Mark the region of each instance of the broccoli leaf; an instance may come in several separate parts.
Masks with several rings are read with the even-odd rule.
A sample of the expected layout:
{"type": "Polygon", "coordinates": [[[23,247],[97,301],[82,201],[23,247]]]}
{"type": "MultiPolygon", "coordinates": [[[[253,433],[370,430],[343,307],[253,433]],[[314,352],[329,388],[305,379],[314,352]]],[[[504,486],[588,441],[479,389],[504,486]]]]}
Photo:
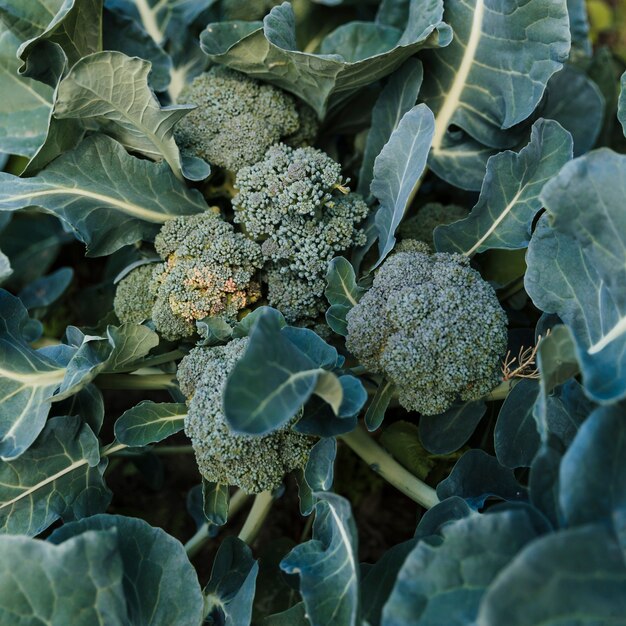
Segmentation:
{"type": "MultiPolygon", "coordinates": [[[[454,30],[454,38],[447,48],[426,53],[423,57],[425,77],[421,95],[435,114],[435,130],[430,161],[437,161],[450,127],[458,127],[481,144],[495,148],[509,148],[517,143],[518,133],[503,132],[526,119],[534,110],[542,97],[548,79],[560,69],[570,50],[570,34],[566,2],[553,3],[547,13],[543,0],[531,0],[509,12],[503,5],[486,0],[449,0],[446,4],[444,17],[454,30]]],[[[446,172],[439,168],[439,172],[447,179],[446,172]]]]}
{"type": "MultiPolygon", "coordinates": [[[[183,173],[180,153],[173,136],[174,125],[194,107],[187,105],[162,107],[148,84],[148,75],[152,65],[144,59],[129,57],[120,52],[104,51],[82,58],[59,83],[53,114],[58,119],[73,118],[96,121],[105,133],[116,139],[132,152],[136,152],[156,161],[165,160],[178,178],[182,178],[183,173]]],[[[207,178],[209,171],[208,167],[200,179],[207,178]]]]}
{"type": "Polygon", "coordinates": [[[442,542],[434,546],[425,541],[419,542],[406,559],[400,570],[393,589],[383,610],[383,623],[387,626],[399,626],[410,623],[422,626],[434,626],[442,623],[458,626],[475,623],[482,597],[503,567],[527,544],[537,538],[540,532],[531,516],[524,510],[511,510],[502,512],[470,516],[447,525],[441,530],[442,542]]]}
{"type": "MultiPolygon", "coordinates": [[[[373,54],[362,59],[356,48],[342,54],[314,54],[297,50],[295,32],[295,17],[291,5],[286,2],[272,9],[262,22],[226,22],[209,24],[201,36],[201,45],[211,60],[271,83],[293,93],[306,102],[323,118],[332,105],[344,100],[361,88],[380,79],[396,70],[403,62],[421,48],[447,44],[450,40],[449,28],[442,21],[443,6],[441,1],[425,2],[414,0],[412,4],[412,15],[405,32],[382,25],[378,25],[379,31],[385,31],[386,46],[379,45],[369,51],[373,54]],[[394,43],[389,40],[389,30],[394,30],[394,43]],[[346,59],[345,54],[355,60],[346,59]]],[[[366,33],[371,36],[371,26],[366,23],[352,23],[339,28],[349,27],[357,46],[366,33]]],[[[330,34],[330,42],[338,35],[330,34]]]]}
{"type": "Polygon", "coordinates": [[[363,159],[359,174],[357,192],[365,197],[370,196],[370,186],[373,176],[375,159],[380,153],[405,114],[415,105],[423,79],[423,68],[421,62],[414,58],[406,61],[391,77],[380,95],[372,112],[372,120],[370,129],[368,133],[363,159]]]}
{"type": "Polygon", "coordinates": [[[151,401],[143,401],[136,406],[126,411],[116,422],[114,427],[116,439],[123,444],[133,447],[139,447],[158,442],[182,430],[187,412],[186,404],[172,403],[155,403],[151,401]]]}
{"type": "Polygon", "coordinates": [[[159,225],[181,214],[199,213],[207,208],[199,192],[187,188],[173,176],[166,164],[156,164],[129,156],[120,144],[105,136],[96,135],[84,140],[78,148],[59,157],[37,176],[29,178],[21,178],[5,173],[0,173],[0,210],[15,210],[34,205],[50,211],[72,226],[79,238],[88,245],[88,253],[95,256],[108,254],[141,238],[150,239],[158,232],[159,225]]]}
{"type": "Polygon", "coordinates": [[[282,561],[280,567],[287,573],[300,575],[300,590],[312,626],[319,626],[335,623],[347,626],[356,626],[358,622],[358,601],[359,567],[357,559],[357,535],[349,502],[336,494],[320,492],[315,494],[318,500],[315,506],[315,517],[312,534],[312,540],[295,547],[282,561]]]}
{"type": "Polygon", "coordinates": [[[533,219],[542,206],[539,195],[546,182],[556,175],[564,164],[572,158],[572,136],[556,122],[549,120],[540,120],[533,125],[530,143],[518,153],[506,151],[491,157],[487,163],[487,172],[483,182],[479,200],[468,217],[448,225],[437,227],[434,236],[436,250],[446,252],[457,252],[469,256],[493,248],[515,249],[527,247],[530,238],[533,219]]]}
{"type": "Polygon", "coordinates": [[[569,328],[573,335],[586,389],[594,400],[606,402],[626,397],[626,291],[622,288],[626,281],[626,215],[623,210],[624,185],[626,180],[626,157],[603,149],[571,161],[544,188],[541,199],[548,212],[540,220],[531,241],[527,257],[528,269],[525,279],[525,286],[534,303],[543,311],[557,314],[569,328]]]}
{"type": "Polygon", "coordinates": [[[377,430],[380,426],[384,419],[386,411],[393,397],[395,390],[393,383],[383,380],[378,387],[374,396],[367,409],[364,419],[365,424],[369,432],[377,430]]]}
{"type": "Polygon", "coordinates": [[[196,572],[187,557],[181,543],[159,528],[152,527],[144,520],[116,515],[96,515],[80,521],[65,525],[54,532],[48,540],[52,543],[62,546],[73,541],[75,537],[111,534],[117,539],[117,550],[123,565],[123,584],[128,616],[124,622],[139,626],[147,626],[155,624],[167,624],[173,626],[184,626],[201,623],[204,603],[196,572]]]}
{"type": "Polygon", "coordinates": [[[482,626],[527,626],[531,624],[554,626],[565,624],[623,624],[626,613],[626,567],[618,545],[613,536],[600,526],[590,525],[550,534],[531,543],[502,571],[483,598],[476,623],[482,626]]]}
{"type": "Polygon", "coordinates": [[[350,263],[343,257],[336,257],[330,261],[326,276],[327,285],[324,294],[331,305],[326,313],[326,319],[328,324],[333,331],[343,336],[347,335],[346,313],[359,301],[365,290],[357,285],[354,269],[350,263]]]}
{"type": "Polygon", "coordinates": [[[0,464],[0,533],[37,535],[60,518],[70,520],[102,512],[109,505],[110,493],[105,487],[102,476],[107,462],[100,459],[98,441],[91,429],[78,417],[61,416],[50,419],[33,445],[17,459],[0,464]]]}
{"type": "Polygon", "coordinates": [[[49,275],[37,279],[28,285],[19,292],[18,296],[24,305],[28,310],[39,309],[47,307],[60,298],[70,285],[74,275],[73,269],[68,267],[62,267],[49,275]]]}
{"type": "Polygon", "coordinates": [[[38,149],[46,137],[52,103],[52,88],[17,74],[19,64],[16,55],[20,41],[0,21],[0,91],[3,95],[0,104],[0,152],[31,157],[38,149]]]}
{"type": "Polygon", "coordinates": [[[107,532],[83,534],[72,539],[62,546],[56,546],[48,542],[24,537],[0,537],[0,547],[3,557],[0,567],[0,612],[5,623],[42,623],[55,624],[68,623],[68,619],[77,626],[85,626],[104,622],[120,624],[128,622],[123,586],[123,565],[117,547],[117,534],[115,530],[107,532]]]}
{"type": "Polygon", "coordinates": [[[381,263],[393,248],[395,241],[395,232],[414,197],[414,191],[425,169],[434,131],[434,121],[433,114],[427,106],[421,104],[412,108],[402,119],[374,163],[374,175],[371,185],[371,192],[377,198],[381,205],[376,214],[375,220],[379,239],[379,255],[375,267],[381,263]]]}
{"type": "Polygon", "coordinates": [[[620,92],[618,104],[618,118],[622,126],[623,131],[626,136],[626,72],[624,72],[621,77],[620,82],[620,92]]]}

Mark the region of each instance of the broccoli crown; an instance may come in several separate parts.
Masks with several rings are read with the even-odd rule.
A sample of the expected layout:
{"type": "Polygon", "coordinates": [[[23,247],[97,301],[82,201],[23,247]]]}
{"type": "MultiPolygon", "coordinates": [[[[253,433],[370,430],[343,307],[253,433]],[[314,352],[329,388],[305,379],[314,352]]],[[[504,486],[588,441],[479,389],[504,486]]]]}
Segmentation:
{"type": "Polygon", "coordinates": [[[219,316],[228,321],[235,321],[239,312],[260,298],[260,284],[253,279],[263,262],[260,246],[243,235],[234,231],[233,227],[214,213],[207,212],[197,215],[181,217],[167,222],[156,237],[155,248],[164,261],[154,269],[151,286],[155,301],[152,318],[158,330],[168,339],[175,339],[191,335],[195,329],[195,321],[206,317],[219,316]]]}
{"type": "Polygon", "coordinates": [[[225,419],[222,402],[223,391],[228,377],[238,360],[242,357],[248,342],[248,337],[233,340],[224,346],[194,348],[180,363],[177,374],[181,390],[188,397],[188,413],[185,419],[185,431],[192,441],[199,469],[205,479],[219,484],[236,485],[247,493],[258,493],[278,487],[286,473],[305,466],[312,446],[316,440],[292,430],[290,424],[268,435],[262,436],[241,435],[232,433],[225,419]]]}
{"type": "Polygon", "coordinates": [[[404,239],[412,239],[421,241],[428,244],[434,248],[433,237],[433,232],[436,227],[442,225],[446,225],[467,217],[468,211],[463,207],[456,205],[444,205],[440,203],[428,203],[422,207],[417,211],[416,215],[402,223],[399,229],[400,236],[404,239]]]}
{"type": "Polygon", "coordinates": [[[371,288],[347,315],[347,347],[371,371],[381,373],[397,386],[401,405],[426,415],[443,413],[458,399],[465,401],[477,399],[489,392],[499,381],[501,360],[507,345],[507,319],[492,288],[469,264],[469,260],[462,255],[443,253],[430,254],[426,244],[408,240],[398,246],[399,251],[389,257],[378,270],[371,288]]]}
{"type": "Polygon", "coordinates": [[[150,285],[153,274],[154,265],[149,264],[136,267],[118,283],[114,300],[114,310],[120,322],[138,324],[152,317],[152,310],[155,299],[150,290],[150,285]]]}
{"type": "Polygon", "coordinates": [[[233,200],[236,222],[241,224],[248,235],[262,242],[263,257],[269,263],[267,277],[269,288],[269,303],[281,310],[290,322],[316,316],[325,306],[323,298],[324,278],[329,261],[340,252],[365,242],[365,234],[359,226],[370,210],[360,195],[347,193],[339,164],[322,151],[309,147],[295,149],[284,144],[276,144],[268,150],[263,160],[238,172],[235,183],[238,193],[233,200]]]}
{"type": "Polygon", "coordinates": [[[261,83],[241,73],[222,66],[214,66],[208,71],[195,78],[193,82],[182,90],[179,101],[198,106],[181,120],[176,128],[175,135],[183,151],[199,156],[213,164],[235,171],[246,165],[253,164],[262,158],[268,147],[291,134],[296,140],[307,140],[307,134],[312,132],[310,113],[306,113],[301,124],[295,97],[272,85],[261,83]]]}

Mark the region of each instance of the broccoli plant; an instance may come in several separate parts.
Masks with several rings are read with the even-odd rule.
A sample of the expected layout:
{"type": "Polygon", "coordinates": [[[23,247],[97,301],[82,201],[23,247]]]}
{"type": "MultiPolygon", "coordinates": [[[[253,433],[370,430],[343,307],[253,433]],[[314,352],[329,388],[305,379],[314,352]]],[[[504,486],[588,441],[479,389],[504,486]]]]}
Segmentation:
{"type": "Polygon", "coordinates": [[[0,9],[0,626],[123,624],[133,626],[364,626],[625,624],[626,610],[626,295],[626,77],[617,3],[576,0],[108,0],[2,0],[0,9]]]}

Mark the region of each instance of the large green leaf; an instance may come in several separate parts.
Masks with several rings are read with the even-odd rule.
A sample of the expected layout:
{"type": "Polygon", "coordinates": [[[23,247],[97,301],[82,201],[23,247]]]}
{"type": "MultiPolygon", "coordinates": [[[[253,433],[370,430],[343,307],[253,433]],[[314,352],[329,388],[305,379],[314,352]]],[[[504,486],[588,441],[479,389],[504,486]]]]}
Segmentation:
{"type": "Polygon", "coordinates": [[[78,536],[59,546],[44,541],[20,537],[0,536],[0,551],[3,557],[0,563],[0,622],[6,624],[35,626],[41,624],[83,626],[92,626],[96,624],[128,624],[126,605],[123,588],[123,564],[117,546],[117,531],[85,534],[78,536]]]}
{"type": "Polygon", "coordinates": [[[324,370],[280,332],[280,324],[272,314],[262,314],[251,332],[247,349],[230,374],[224,393],[224,411],[229,425],[235,432],[262,435],[276,430],[291,420],[315,390],[319,376],[324,370]]]}
{"type": "Polygon", "coordinates": [[[12,459],[24,452],[42,430],[51,405],[51,397],[61,385],[66,375],[66,366],[31,348],[23,335],[24,330],[29,321],[28,313],[19,300],[4,290],[0,290],[0,371],[0,459],[12,459]]]}
{"type": "Polygon", "coordinates": [[[434,121],[433,114],[427,106],[421,104],[412,108],[402,119],[374,163],[374,174],[370,190],[380,203],[375,219],[379,240],[378,246],[379,250],[377,265],[381,263],[393,248],[395,241],[395,232],[414,197],[414,190],[424,171],[434,132],[434,121]]]}
{"type": "Polygon", "coordinates": [[[45,140],[52,104],[52,88],[18,74],[19,64],[16,55],[20,40],[0,22],[0,91],[3,95],[0,101],[0,152],[31,157],[45,140]]]}
{"type": "Polygon", "coordinates": [[[344,498],[331,493],[318,493],[311,541],[296,546],[282,561],[281,568],[287,573],[300,575],[300,591],[305,603],[307,614],[312,626],[321,626],[329,624],[340,624],[344,626],[356,626],[358,622],[358,601],[359,567],[357,556],[357,535],[349,503],[344,498]]]}
{"type": "Polygon", "coordinates": [[[156,403],[149,401],[144,401],[126,412],[115,422],[115,434],[118,441],[129,446],[143,446],[160,441],[183,429],[187,411],[186,404],[168,403],[156,403]]]}
{"type": "Polygon", "coordinates": [[[110,498],[102,477],[106,464],[100,457],[98,441],[89,427],[78,417],[52,417],[33,445],[16,460],[0,463],[0,533],[36,535],[43,531],[58,519],[70,520],[101,512],[108,504],[110,498]]]}
{"type": "Polygon", "coordinates": [[[623,626],[626,622],[626,567],[617,542],[604,528],[591,525],[550,534],[529,544],[498,577],[486,594],[481,605],[477,621],[478,626],[520,626],[609,625],[623,626]]]}
{"type": "Polygon", "coordinates": [[[626,252],[626,214],[622,208],[626,191],[626,157],[603,149],[571,161],[544,188],[541,199],[548,213],[541,218],[531,241],[527,257],[528,267],[525,279],[526,290],[539,308],[549,313],[556,313],[572,331],[585,386],[591,397],[601,402],[613,401],[626,396],[626,252]]]}
{"type": "Polygon", "coordinates": [[[128,323],[120,326],[108,326],[106,332],[109,343],[113,348],[106,362],[105,371],[112,372],[123,369],[128,369],[131,364],[136,363],[140,366],[140,360],[159,344],[158,334],[146,326],[128,323]]]}
{"type": "MultiPolygon", "coordinates": [[[[274,8],[262,22],[227,22],[210,24],[201,36],[201,45],[212,61],[221,63],[259,79],[275,84],[295,94],[306,102],[323,118],[329,107],[353,94],[359,89],[384,77],[394,71],[421,48],[447,44],[450,39],[449,29],[442,21],[443,3],[438,0],[412,0],[411,15],[405,31],[382,25],[356,22],[343,26],[342,54],[315,54],[299,51],[296,44],[294,11],[287,2],[274,8]],[[349,28],[350,48],[346,48],[346,28],[349,28]]],[[[339,35],[331,33],[327,48],[338,45],[339,35]]]]}
{"type": "Polygon", "coordinates": [[[436,228],[434,238],[437,251],[456,252],[469,256],[493,248],[515,249],[527,247],[530,238],[533,219],[542,206],[539,195],[546,182],[556,175],[564,164],[572,158],[572,136],[556,122],[549,120],[540,120],[533,125],[530,143],[518,153],[510,151],[501,152],[489,159],[479,199],[467,218],[436,228]]]}
{"type": "Polygon", "coordinates": [[[98,122],[105,133],[116,139],[132,152],[136,152],[156,161],[165,160],[178,177],[182,178],[181,156],[173,136],[173,128],[193,107],[189,105],[162,107],[148,84],[148,77],[151,67],[149,62],[139,58],[127,56],[120,52],[105,51],[96,53],[83,58],[74,65],[66,77],[59,84],[53,113],[56,118],[76,118],[98,122]]]}
{"type": "Polygon", "coordinates": [[[123,565],[123,585],[126,602],[127,617],[122,623],[137,626],[152,626],[156,625],[183,626],[199,625],[202,621],[204,602],[195,570],[189,561],[180,542],[159,528],[152,527],[144,520],[116,515],[97,515],[61,527],[50,536],[49,541],[62,546],[72,542],[77,537],[94,535],[98,536],[112,534],[116,538],[117,550],[123,565]]]}
{"type": "Polygon", "coordinates": [[[441,626],[464,626],[475,623],[481,599],[491,583],[503,567],[508,564],[521,548],[538,536],[540,531],[525,509],[466,517],[442,528],[442,542],[436,546],[422,540],[408,556],[400,569],[395,585],[383,610],[383,625],[388,626],[441,626]]]}
{"type": "Polygon", "coordinates": [[[0,5],[0,18],[22,40],[27,39],[19,49],[18,56],[24,63],[20,70],[23,74],[55,86],[66,65],[71,66],[84,56],[102,49],[102,0],[35,0],[27,2],[20,0],[1,0],[0,5]]]}
{"type": "Polygon", "coordinates": [[[21,178],[5,173],[0,173],[0,210],[15,210],[31,206],[39,206],[53,213],[72,226],[79,238],[87,244],[89,253],[94,256],[108,254],[141,238],[150,239],[156,235],[159,225],[182,214],[198,213],[208,208],[199,192],[189,189],[174,177],[166,163],[157,164],[128,155],[121,145],[112,139],[101,135],[95,135],[83,141],[77,149],[58,158],[38,175],[31,178],[21,178]]]}
{"type": "Polygon", "coordinates": [[[368,134],[362,163],[359,174],[357,191],[366,198],[370,193],[370,186],[374,172],[374,163],[376,158],[380,153],[405,114],[415,105],[423,79],[423,68],[421,62],[414,58],[410,58],[390,78],[378,99],[372,113],[372,121],[368,134]]]}

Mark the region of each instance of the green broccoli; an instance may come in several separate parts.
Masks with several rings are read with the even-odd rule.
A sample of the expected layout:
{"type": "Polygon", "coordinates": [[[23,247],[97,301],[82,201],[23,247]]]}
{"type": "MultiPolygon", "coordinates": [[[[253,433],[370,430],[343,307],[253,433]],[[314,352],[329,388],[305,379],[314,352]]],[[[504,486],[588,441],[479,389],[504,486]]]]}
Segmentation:
{"type": "Polygon", "coordinates": [[[152,315],[156,328],[168,339],[176,339],[191,335],[195,330],[195,321],[208,317],[219,316],[228,321],[236,321],[239,312],[258,300],[261,294],[259,284],[254,278],[263,262],[260,246],[243,235],[234,231],[233,227],[212,211],[196,215],[180,217],[167,222],[155,239],[155,249],[165,262],[155,268],[152,279],[151,289],[155,299],[152,315]]]}
{"type": "Polygon", "coordinates": [[[444,205],[440,203],[429,203],[418,209],[416,215],[403,222],[399,229],[399,234],[402,239],[412,239],[421,241],[426,243],[434,249],[433,232],[436,227],[442,225],[446,225],[464,218],[468,215],[467,209],[457,205],[444,205]]]}
{"type": "Polygon", "coordinates": [[[281,310],[290,323],[314,318],[326,308],[323,293],[328,262],[340,252],[365,243],[365,234],[359,226],[370,210],[360,195],[349,194],[342,177],[340,165],[322,151],[309,147],[295,149],[284,144],[276,144],[268,150],[263,160],[238,172],[235,183],[238,193],[232,201],[235,212],[234,222],[242,224],[244,231],[251,237],[262,242],[263,257],[267,261],[266,278],[269,289],[268,299],[270,304],[281,310]]]}
{"type": "Polygon", "coordinates": [[[208,481],[240,487],[245,493],[256,493],[277,488],[281,483],[285,474],[297,468],[304,468],[315,439],[295,432],[290,424],[268,435],[256,436],[235,434],[229,429],[223,412],[222,395],[228,376],[245,351],[248,341],[248,337],[233,340],[224,346],[194,348],[180,363],[177,374],[181,390],[188,399],[188,413],[185,419],[185,431],[192,441],[200,473],[208,481]]]}
{"type": "Polygon", "coordinates": [[[377,271],[372,287],[347,314],[347,348],[372,372],[381,373],[397,386],[400,404],[407,409],[430,415],[443,413],[457,400],[469,401],[482,397],[498,384],[501,376],[501,359],[507,346],[507,319],[491,286],[470,266],[467,258],[457,254],[442,253],[430,254],[427,244],[408,240],[398,245],[398,251],[389,257],[377,271]]]}
{"type": "Polygon", "coordinates": [[[114,300],[114,310],[120,322],[139,324],[152,317],[152,311],[155,301],[150,286],[154,269],[154,264],[146,264],[135,268],[118,283],[114,300]]]}
{"type": "Polygon", "coordinates": [[[183,118],[176,128],[175,137],[184,152],[199,156],[213,164],[235,171],[246,165],[250,165],[260,160],[270,145],[290,136],[297,142],[309,142],[317,132],[317,119],[312,112],[302,113],[307,105],[297,103],[295,97],[272,85],[259,82],[241,73],[222,66],[214,66],[207,72],[200,75],[180,93],[180,102],[197,105],[196,109],[183,118]]]}

